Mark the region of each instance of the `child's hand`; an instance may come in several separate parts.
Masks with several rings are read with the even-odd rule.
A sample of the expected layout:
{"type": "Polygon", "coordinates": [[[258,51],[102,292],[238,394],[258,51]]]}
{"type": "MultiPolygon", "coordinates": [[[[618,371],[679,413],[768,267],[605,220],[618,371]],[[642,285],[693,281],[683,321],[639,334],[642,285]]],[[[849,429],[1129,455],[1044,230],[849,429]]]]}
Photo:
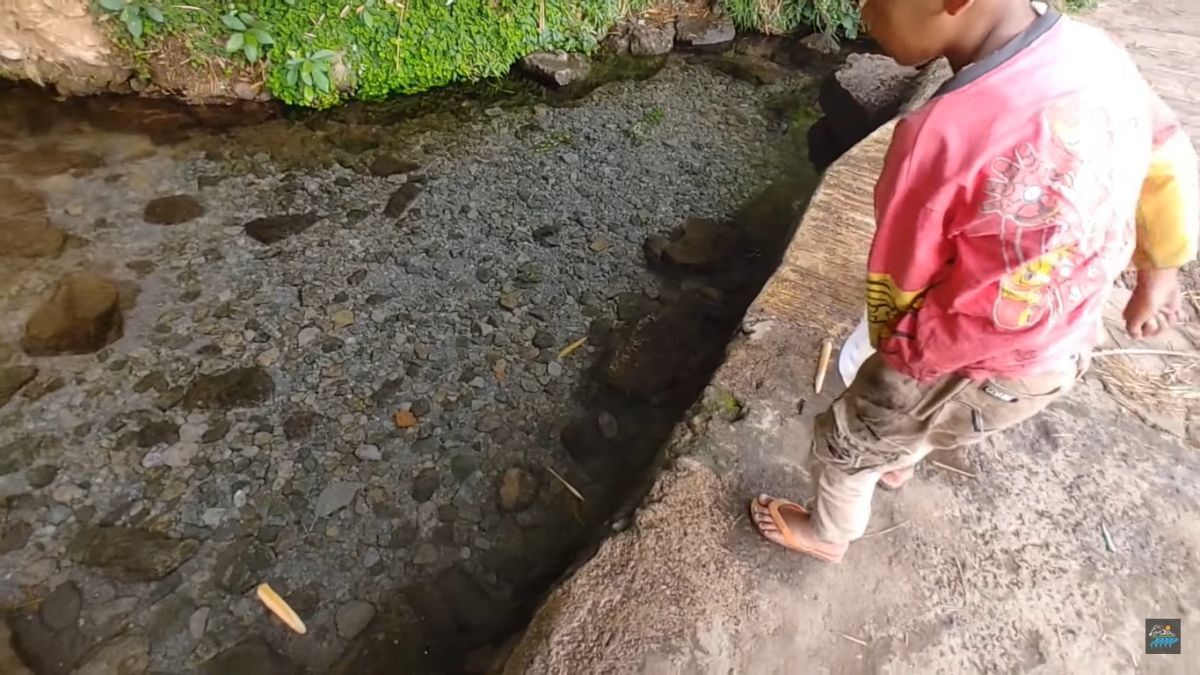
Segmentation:
{"type": "Polygon", "coordinates": [[[1138,271],[1138,281],[1124,312],[1128,334],[1135,339],[1154,336],[1186,318],[1182,310],[1182,300],[1178,282],[1176,269],[1138,271]]]}

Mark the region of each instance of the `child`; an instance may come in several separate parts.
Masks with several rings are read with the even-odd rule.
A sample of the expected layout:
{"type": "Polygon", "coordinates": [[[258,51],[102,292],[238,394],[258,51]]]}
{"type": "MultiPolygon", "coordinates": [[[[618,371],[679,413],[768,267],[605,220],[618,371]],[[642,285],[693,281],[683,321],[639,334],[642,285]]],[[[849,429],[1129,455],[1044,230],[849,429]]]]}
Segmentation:
{"type": "Polygon", "coordinates": [[[1024,0],[876,0],[863,3],[863,21],[881,47],[903,65],[917,65],[945,55],[956,73],[931,102],[898,122],[875,193],[877,230],[869,257],[867,303],[872,342],[877,348],[843,396],[817,420],[813,452],[817,495],[812,513],[793,503],[763,495],[750,503],[754,524],[769,541],[829,562],[840,562],[850,542],[864,535],[876,484],[895,490],[913,475],[913,466],[932,450],[968,445],[1032,417],[1069,389],[1085,366],[1110,288],[1132,259],[1138,271],[1137,284],[1124,316],[1134,338],[1156,334],[1181,318],[1177,268],[1195,258],[1200,225],[1196,156],[1183,130],[1140,75],[1126,53],[1100,31],[1024,0]]]}

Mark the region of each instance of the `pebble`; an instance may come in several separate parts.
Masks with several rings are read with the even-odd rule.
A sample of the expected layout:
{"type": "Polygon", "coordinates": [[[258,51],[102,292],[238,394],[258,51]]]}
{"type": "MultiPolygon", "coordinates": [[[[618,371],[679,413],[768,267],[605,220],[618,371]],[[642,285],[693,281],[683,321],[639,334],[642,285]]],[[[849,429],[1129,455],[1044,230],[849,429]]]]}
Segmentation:
{"type": "Polygon", "coordinates": [[[192,442],[180,442],[165,450],[162,454],[164,464],[173,468],[183,468],[188,466],[192,460],[199,452],[199,444],[192,442]]]}
{"type": "Polygon", "coordinates": [[[560,377],[563,373],[563,367],[561,363],[557,361],[554,361],[546,365],[548,375],[552,377],[560,377]]]}
{"type": "Polygon", "coordinates": [[[372,547],[373,548],[368,548],[363,558],[362,563],[363,567],[369,569],[374,567],[381,561],[381,556],[378,550],[372,547]]]}
{"type": "Polygon", "coordinates": [[[186,442],[192,443],[203,442],[209,428],[204,424],[186,424],[180,427],[179,432],[180,440],[186,442]]]}
{"type": "Polygon", "coordinates": [[[330,318],[334,328],[344,328],[354,324],[355,320],[354,313],[344,308],[333,313],[330,318]]]}
{"type": "Polygon", "coordinates": [[[71,507],[60,504],[56,504],[51,507],[47,514],[47,521],[52,525],[60,525],[70,519],[73,514],[71,507]]]}
{"type": "Polygon", "coordinates": [[[204,637],[206,631],[211,610],[209,607],[202,607],[195,610],[190,617],[188,624],[190,633],[193,639],[197,641],[204,637]]]}
{"type": "Polygon", "coordinates": [[[322,334],[319,328],[313,326],[309,326],[300,330],[297,337],[298,345],[299,347],[303,348],[309,345],[318,339],[322,334]]]}
{"type": "Polygon", "coordinates": [[[226,513],[226,508],[207,508],[201,516],[201,520],[204,525],[211,528],[217,527],[224,522],[226,513]]]}
{"type": "Polygon", "coordinates": [[[379,446],[367,444],[359,447],[355,452],[356,457],[361,460],[366,461],[378,461],[383,458],[379,446]]]}
{"type": "Polygon", "coordinates": [[[274,365],[279,359],[281,355],[281,351],[277,348],[272,347],[259,354],[254,361],[260,366],[267,367],[274,365]]]}
{"type": "Polygon", "coordinates": [[[430,565],[436,563],[439,558],[439,552],[436,546],[430,543],[425,542],[418,545],[413,558],[413,563],[417,565],[430,565]]]}
{"type": "Polygon", "coordinates": [[[86,495],[86,491],[74,484],[66,483],[54,488],[51,494],[53,500],[63,504],[70,504],[82,499],[86,495]]]}
{"type": "Polygon", "coordinates": [[[335,618],[336,627],[339,637],[348,640],[353,639],[364,630],[374,617],[376,612],[374,605],[362,600],[351,600],[340,607],[337,611],[335,618]]]}

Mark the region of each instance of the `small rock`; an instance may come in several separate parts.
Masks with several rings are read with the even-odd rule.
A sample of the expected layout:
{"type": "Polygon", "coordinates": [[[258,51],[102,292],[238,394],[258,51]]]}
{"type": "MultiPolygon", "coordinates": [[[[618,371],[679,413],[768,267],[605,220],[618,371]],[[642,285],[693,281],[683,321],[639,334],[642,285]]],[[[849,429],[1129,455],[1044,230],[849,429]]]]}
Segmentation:
{"type": "Polygon", "coordinates": [[[455,455],[451,460],[451,473],[458,482],[463,482],[477,471],[478,467],[478,461],[474,456],[466,454],[455,455]]]}
{"type": "Polygon", "coordinates": [[[59,257],[66,244],[67,234],[50,223],[45,202],[40,193],[23,187],[8,179],[0,179],[0,225],[4,255],[26,258],[59,257]]]}
{"type": "Polygon", "coordinates": [[[195,610],[189,618],[189,632],[194,640],[200,640],[205,634],[211,609],[208,607],[202,607],[195,610]]]}
{"type": "Polygon", "coordinates": [[[148,203],[144,210],[144,220],[149,223],[160,225],[175,225],[184,223],[200,217],[205,213],[204,209],[195,198],[188,195],[175,195],[155,199],[148,203]]]}
{"type": "Polygon", "coordinates": [[[733,20],[728,15],[713,13],[708,13],[703,15],[688,15],[679,17],[675,25],[676,33],[675,37],[676,41],[683,45],[698,48],[710,48],[730,44],[736,36],[736,30],[733,20]]]}
{"type": "Polygon", "coordinates": [[[318,328],[311,325],[300,330],[297,337],[299,347],[303,348],[314,342],[316,340],[321,336],[321,330],[318,328]]]}
{"type": "Polygon", "coordinates": [[[338,609],[335,619],[338,635],[342,638],[348,640],[352,639],[362,632],[374,617],[376,610],[372,603],[361,600],[353,600],[344,604],[338,609]]]}
{"type": "Polygon", "coordinates": [[[406,183],[393,193],[384,209],[384,215],[390,217],[399,219],[405,216],[422,191],[421,185],[417,183],[406,183]]]}
{"type": "Polygon", "coordinates": [[[610,249],[613,243],[607,237],[599,236],[594,238],[589,245],[590,250],[597,253],[601,253],[610,249]]]}
{"type": "Polygon", "coordinates": [[[436,563],[439,558],[439,552],[436,546],[431,543],[423,542],[417,547],[413,557],[413,563],[417,565],[430,565],[436,563]]]}
{"type": "Polygon", "coordinates": [[[586,78],[590,71],[590,65],[585,56],[578,54],[570,54],[562,52],[539,52],[527,56],[521,61],[521,65],[524,70],[547,86],[556,87],[563,87],[586,78]]]}
{"type": "Polygon", "coordinates": [[[420,503],[428,502],[433,496],[441,485],[440,477],[435,469],[426,469],[418,474],[413,483],[412,488],[412,495],[413,499],[420,503]]]}
{"type": "Polygon", "coordinates": [[[749,55],[728,55],[713,63],[714,67],[732,77],[752,84],[759,85],[773,84],[783,78],[785,74],[784,69],[773,62],[768,60],[749,55]]]}
{"type": "Polygon", "coordinates": [[[42,622],[55,631],[61,631],[78,624],[83,601],[82,594],[74,582],[68,581],[58,586],[43,601],[39,611],[42,622]]]}
{"type": "Polygon", "coordinates": [[[824,79],[819,92],[818,101],[835,135],[844,147],[851,147],[894,117],[899,111],[918,76],[916,69],[899,65],[889,57],[873,54],[851,54],[843,65],[824,79]]]}
{"type": "Polygon", "coordinates": [[[617,418],[612,414],[607,411],[601,411],[597,418],[597,425],[603,438],[607,440],[613,440],[617,438],[619,434],[619,424],[617,418]]]}
{"type": "Polygon", "coordinates": [[[393,416],[393,422],[396,428],[401,429],[406,429],[414,427],[418,424],[418,420],[414,413],[409,410],[397,410],[393,416]]]}
{"type": "Polygon", "coordinates": [[[0,407],[4,406],[11,398],[36,377],[38,372],[37,368],[30,366],[11,366],[9,367],[0,367],[0,407]]]}
{"type": "Polygon", "coordinates": [[[554,334],[544,330],[540,330],[533,336],[533,345],[540,349],[548,349],[555,346],[557,343],[557,339],[554,334]]]}
{"type": "Polygon", "coordinates": [[[382,455],[379,446],[367,444],[359,447],[355,452],[357,458],[364,461],[377,461],[382,460],[382,455]]]}
{"type": "Polygon", "coordinates": [[[162,444],[169,444],[177,442],[180,438],[178,425],[173,422],[165,420],[148,422],[136,434],[134,438],[139,448],[150,448],[162,444]]]}
{"type": "Polygon", "coordinates": [[[837,55],[841,48],[837,40],[831,36],[823,32],[817,32],[803,38],[800,42],[802,46],[816,53],[828,56],[837,55]]]}
{"type": "Polygon", "coordinates": [[[199,452],[199,444],[192,442],[181,442],[173,445],[162,453],[164,465],[174,468],[184,468],[190,465],[192,460],[199,452]]]}
{"type": "Polygon", "coordinates": [[[101,527],[88,525],[83,527],[68,546],[68,556],[77,563],[103,569],[113,576],[132,581],[154,581],[162,578],[177,568],[198,551],[199,543],[190,539],[173,539],[159,533],[127,527],[101,527]]]}
{"type": "Polygon", "coordinates": [[[499,305],[503,308],[510,311],[514,310],[521,306],[522,300],[520,293],[514,291],[512,292],[506,292],[501,294],[499,300],[499,305]]]}
{"type": "Polygon", "coordinates": [[[261,573],[271,567],[275,561],[274,551],[268,546],[254,539],[245,539],[227,547],[218,556],[213,573],[216,584],[231,594],[239,595],[244,593],[261,581],[261,573]]]}
{"type": "Polygon", "coordinates": [[[511,467],[501,476],[498,487],[498,505],[503,511],[510,512],[522,511],[530,507],[535,502],[539,487],[536,477],[524,469],[517,467],[511,467]]]}
{"type": "Polygon", "coordinates": [[[336,311],[331,315],[330,319],[335,329],[344,328],[354,324],[355,320],[354,313],[347,309],[343,309],[336,311]]]}
{"type": "Polygon", "coordinates": [[[60,280],[53,296],[33,313],[26,325],[21,344],[24,351],[33,356],[92,353],[120,338],[122,334],[122,317],[120,309],[120,294],[115,284],[106,278],[90,272],[68,274],[60,280]]]}
{"type": "Polygon", "coordinates": [[[374,548],[369,548],[364,555],[362,562],[363,567],[369,569],[374,568],[381,560],[380,552],[374,548]]]}
{"type": "Polygon", "coordinates": [[[69,504],[77,502],[84,498],[86,491],[78,486],[70,483],[65,483],[57,486],[52,492],[52,499],[57,502],[64,504],[69,504]]]}
{"type": "Polygon", "coordinates": [[[201,437],[200,441],[205,444],[213,443],[224,439],[231,427],[230,423],[223,418],[211,420],[211,424],[201,437]]]}
{"type": "Polygon", "coordinates": [[[546,365],[547,375],[553,377],[560,377],[564,371],[562,364],[556,360],[551,362],[546,365]]]}
{"type": "Polygon", "coordinates": [[[26,471],[25,476],[26,480],[31,488],[38,489],[48,486],[53,482],[58,473],[58,467],[51,465],[39,465],[26,471]]]}
{"type": "Polygon", "coordinates": [[[244,226],[244,231],[248,236],[262,244],[271,245],[303,232],[312,227],[320,218],[315,214],[290,214],[264,217],[247,222],[244,226]]]}
{"type": "Polygon", "coordinates": [[[379,177],[387,177],[400,174],[407,174],[420,170],[420,165],[414,162],[397,158],[393,156],[385,155],[376,158],[369,167],[369,172],[373,175],[379,177]]]}
{"type": "Polygon", "coordinates": [[[294,664],[280,655],[262,638],[251,638],[218,654],[201,667],[200,675],[293,675],[298,671],[294,664]]]}
{"type": "Polygon", "coordinates": [[[674,22],[668,23],[639,25],[634,27],[630,35],[630,52],[637,56],[657,56],[669,53],[674,45],[676,29],[674,22]]]}
{"type": "Polygon", "coordinates": [[[68,521],[74,513],[70,507],[60,504],[56,504],[50,508],[45,519],[52,525],[60,525],[68,521]]]}
{"type": "Polygon", "coordinates": [[[315,511],[318,518],[327,517],[348,506],[362,487],[362,483],[352,482],[334,482],[324,488],[318,497],[315,511]]]}
{"type": "Polygon", "coordinates": [[[202,441],[208,430],[207,424],[184,424],[179,429],[180,439],[185,442],[197,443],[202,441]]]}
{"type": "Polygon", "coordinates": [[[213,374],[203,375],[195,379],[188,388],[183,398],[183,404],[188,410],[203,409],[212,409],[225,410],[256,405],[266,403],[273,396],[275,388],[273,379],[262,367],[239,367],[213,374]]]}
{"type": "Polygon", "coordinates": [[[125,635],[103,645],[87,663],[72,674],[75,675],[142,675],[148,671],[150,659],[149,655],[150,641],[146,636],[125,635]]]}
{"type": "Polygon", "coordinates": [[[503,420],[499,415],[493,414],[488,414],[481,417],[477,422],[475,427],[477,431],[486,434],[491,433],[499,429],[503,426],[503,420]]]}
{"type": "Polygon", "coordinates": [[[0,555],[4,555],[21,549],[26,545],[32,533],[32,526],[23,521],[15,521],[11,518],[3,525],[3,529],[0,529],[0,555]]]}

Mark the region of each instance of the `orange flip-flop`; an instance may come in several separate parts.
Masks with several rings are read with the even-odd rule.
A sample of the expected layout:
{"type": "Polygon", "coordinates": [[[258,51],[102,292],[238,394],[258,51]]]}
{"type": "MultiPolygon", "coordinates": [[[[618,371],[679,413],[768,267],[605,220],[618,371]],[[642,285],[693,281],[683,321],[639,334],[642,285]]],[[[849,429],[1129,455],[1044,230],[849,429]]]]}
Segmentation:
{"type": "MultiPolygon", "coordinates": [[[[800,505],[785,499],[768,497],[770,502],[766,505],[774,525],[784,540],[782,545],[786,548],[831,563],[840,563],[845,554],[832,555],[804,545],[795,538],[782,515],[781,509],[791,509],[799,512],[804,515],[809,515],[809,511],[800,505]]],[[[752,499],[749,506],[750,510],[751,521],[762,536],[772,543],[779,544],[772,540],[758,527],[754,510],[756,505],[761,506],[757,497],[752,499]]]]}

